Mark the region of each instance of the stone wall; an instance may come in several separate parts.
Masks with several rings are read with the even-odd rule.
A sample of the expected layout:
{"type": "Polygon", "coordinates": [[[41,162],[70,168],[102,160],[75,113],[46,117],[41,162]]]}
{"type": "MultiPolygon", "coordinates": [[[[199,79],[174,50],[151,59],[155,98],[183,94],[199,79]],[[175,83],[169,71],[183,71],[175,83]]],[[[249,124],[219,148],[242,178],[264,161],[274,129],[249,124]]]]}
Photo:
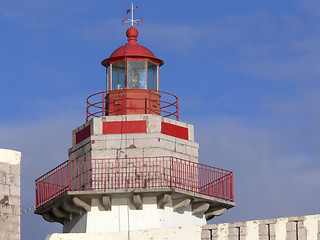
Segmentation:
{"type": "Polygon", "coordinates": [[[4,149],[0,149],[0,240],[20,240],[20,164],[21,154],[20,152],[4,149]]]}
{"type": "Polygon", "coordinates": [[[316,215],[311,215],[305,216],[284,218],[260,220],[253,221],[241,222],[218,224],[213,224],[204,226],[202,232],[202,240],[320,240],[320,214],[316,215]]]}

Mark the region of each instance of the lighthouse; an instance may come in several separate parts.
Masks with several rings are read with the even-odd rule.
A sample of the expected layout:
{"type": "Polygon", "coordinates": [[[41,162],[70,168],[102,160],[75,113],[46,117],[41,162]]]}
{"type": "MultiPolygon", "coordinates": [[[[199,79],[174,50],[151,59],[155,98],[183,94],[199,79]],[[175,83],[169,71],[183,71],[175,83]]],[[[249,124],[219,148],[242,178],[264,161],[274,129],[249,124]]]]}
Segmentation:
{"type": "MultiPolygon", "coordinates": [[[[156,57],[152,51],[138,43],[139,31],[133,26],[143,19],[134,20],[134,8],[132,4],[130,19],[126,18],[125,23],[130,21],[131,25],[126,31],[127,43],[112,52],[110,56],[101,62],[106,71],[106,89],[89,96],[86,101],[86,122],[72,131],[72,147],[68,150],[69,159],[36,180],[36,208],[35,213],[41,215],[46,221],[62,223],[63,233],[102,234],[117,234],[153,231],[159,237],[161,231],[164,235],[170,231],[174,236],[161,239],[179,239],[174,233],[197,226],[199,230],[210,219],[235,206],[233,192],[233,172],[199,163],[199,144],[194,141],[194,126],[179,120],[179,98],[170,93],[160,90],[160,68],[164,63],[161,59],[156,57]]],[[[185,231],[185,239],[190,239],[185,231]]]]}

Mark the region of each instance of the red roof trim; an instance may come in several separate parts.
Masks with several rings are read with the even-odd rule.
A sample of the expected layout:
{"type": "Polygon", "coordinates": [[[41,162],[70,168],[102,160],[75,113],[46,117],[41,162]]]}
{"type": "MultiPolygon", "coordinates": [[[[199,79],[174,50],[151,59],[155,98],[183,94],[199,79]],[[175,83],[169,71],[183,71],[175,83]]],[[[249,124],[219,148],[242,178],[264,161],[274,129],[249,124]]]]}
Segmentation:
{"type": "Polygon", "coordinates": [[[110,64],[123,61],[131,61],[129,60],[138,61],[147,61],[157,65],[161,66],[164,64],[163,60],[160,59],[155,57],[144,56],[140,55],[133,55],[131,56],[122,56],[110,58],[104,59],[101,63],[103,66],[108,67],[110,64]]]}

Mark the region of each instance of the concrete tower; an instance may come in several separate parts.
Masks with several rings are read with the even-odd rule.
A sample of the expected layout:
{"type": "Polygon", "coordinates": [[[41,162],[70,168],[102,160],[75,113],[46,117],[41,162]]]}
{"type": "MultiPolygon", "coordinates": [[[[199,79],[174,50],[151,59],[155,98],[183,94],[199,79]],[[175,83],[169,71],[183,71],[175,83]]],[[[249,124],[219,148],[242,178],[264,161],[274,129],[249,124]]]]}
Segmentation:
{"type": "Polygon", "coordinates": [[[205,225],[207,220],[222,214],[235,205],[233,201],[233,174],[229,171],[198,163],[198,143],[194,142],[194,129],[192,125],[179,121],[178,97],[159,90],[159,68],[164,62],[158,58],[147,48],[137,43],[138,31],[132,24],[141,20],[133,20],[133,5],[131,11],[131,26],[126,33],[128,42],[114,51],[102,64],[106,69],[107,78],[105,91],[93,94],[87,98],[87,121],[72,132],[72,146],[69,150],[69,159],[36,180],[36,214],[42,215],[45,220],[63,224],[63,233],[108,234],[118,239],[131,233],[131,239],[144,239],[143,234],[147,231],[149,235],[145,239],[165,239],[200,239],[201,226],[205,225]]]}

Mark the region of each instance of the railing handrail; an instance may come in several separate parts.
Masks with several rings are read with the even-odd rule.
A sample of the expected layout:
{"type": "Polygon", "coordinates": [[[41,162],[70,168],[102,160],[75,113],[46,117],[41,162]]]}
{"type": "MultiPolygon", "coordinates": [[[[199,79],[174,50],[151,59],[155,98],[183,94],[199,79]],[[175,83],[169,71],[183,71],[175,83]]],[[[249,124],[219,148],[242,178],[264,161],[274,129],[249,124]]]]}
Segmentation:
{"type": "Polygon", "coordinates": [[[163,156],[159,157],[112,158],[90,159],[70,159],[35,180],[37,194],[36,199],[38,207],[45,203],[69,190],[75,191],[79,190],[98,189],[114,189],[134,188],[138,189],[143,188],[152,188],[167,187],[180,189],[220,198],[233,202],[233,172],[223,169],[183,159],[170,156],[163,156]],[[150,185],[143,185],[143,181],[148,180],[150,185]],[[103,170],[104,177],[100,178],[101,170],[103,170]],[[119,165],[119,173],[114,167],[119,165]],[[132,180],[138,177],[142,180],[132,180]],[[117,182],[118,177],[122,182],[117,182]],[[107,185],[101,186],[102,182],[107,185]],[[126,182],[128,180],[132,183],[126,182]]]}
{"type": "MultiPolygon", "coordinates": [[[[202,166],[209,168],[214,169],[221,171],[224,171],[229,174],[234,172],[228,170],[217,167],[215,167],[205,164],[196,162],[189,160],[171,156],[167,155],[168,156],[152,157],[138,157],[124,158],[126,157],[118,158],[104,158],[86,159],[70,159],[65,161],[64,163],[68,162],[69,161],[79,161],[98,160],[104,160],[102,161],[109,160],[115,160],[115,159],[119,160],[123,160],[140,159],[154,159],[161,158],[159,159],[167,158],[180,160],[185,162],[202,166]]],[[[63,165],[63,163],[56,167],[55,169],[62,165],[63,165]]],[[[54,170],[53,168],[50,172],[54,170]]]]}
{"type": "MultiPolygon", "coordinates": [[[[105,106],[110,103],[111,100],[104,99],[109,93],[119,91],[119,95],[121,93],[120,90],[113,90],[109,91],[103,91],[92,94],[86,99],[87,106],[86,109],[86,122],[92,117],[96,117],[103,116],[109,111],[105,106]],[[103,98],[95,101],[94,97],[101,97],[103,98]]],[[[158,102],[160,109],[159,108],[160,114],[164,113],[166,117],[172,116],[179,120],[179,114],[178,97],[170,93],[158,90],[146,89],[140,89],[149,92],[149,99],[146,100],[151,101],[151,93],[157,93],[162,95],[165,97],[169,96],[173,100],[160,100],[152,100],[158,102]],[[163,110],[168,109],[170,110],[163,110]],[[172,110],[169,109],[172,108],[172,110]]],[[[126,97],[127,100],[137,100],[137,101],[146,99],[143,97],[126,97]]],[[[151,114],[152,108],[149,101],[149,106],[141,109],[147,109],[151,114]]],[[[133,109],[128,107],[123,108],[125,109],[118,109],[117,111],[128,109],[133,109]]],[[[126,91],[135,90],[137,89],[125,89],[126,91]]]]}
{"type": "Polygon", "coordinates": [[[48,174],[55,172],[55,170],[60,169],[58,168],[62,168],[63,165],[67,164],[69,160],[67,160],[65,161],[53,169],[42,175],[35,180],[36,182],[40,179],[42,178],[48,174]]]}

